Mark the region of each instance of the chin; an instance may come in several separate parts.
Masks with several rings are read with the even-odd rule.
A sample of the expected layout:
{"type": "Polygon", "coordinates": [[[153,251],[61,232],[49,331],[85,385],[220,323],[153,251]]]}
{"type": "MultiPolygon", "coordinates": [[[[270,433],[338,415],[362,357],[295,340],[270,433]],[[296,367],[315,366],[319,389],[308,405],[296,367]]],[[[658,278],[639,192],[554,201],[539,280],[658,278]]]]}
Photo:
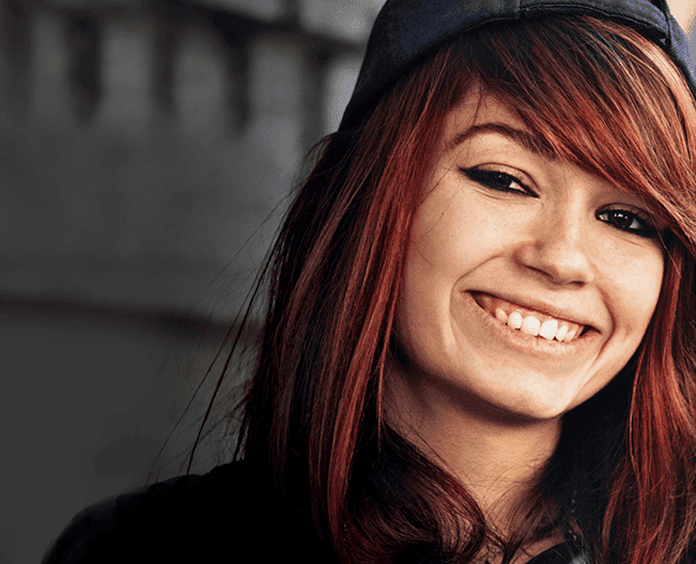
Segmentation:
{"type": "Polygon", "coordinates": [[[550,401],[547,403],[537,401],[528,403],[523,405],[514,406],[508,409],[514,414],[514,417],[523,421],[534,422],[540,422],[556,420],[564,415],[564,414],[572,408],[565,405],[560,406],[550,401]]]}
{"type": "MultiPolygon", "coordinates": [[[[488,390],[490,395],[483,393],[479,395],[482,401],[481,408],[489,410],[490,416],[494,418],[499,417],[501,421],[538,422],[557,420],[580,403],[582,399],[577,396],[575,389],[557,385],[529,382],[527,386],[515,388],[508,388],[504,394],[497,390],[488,390]]],[[[473,390],[468,390],[469,394],[473,390]]]]}

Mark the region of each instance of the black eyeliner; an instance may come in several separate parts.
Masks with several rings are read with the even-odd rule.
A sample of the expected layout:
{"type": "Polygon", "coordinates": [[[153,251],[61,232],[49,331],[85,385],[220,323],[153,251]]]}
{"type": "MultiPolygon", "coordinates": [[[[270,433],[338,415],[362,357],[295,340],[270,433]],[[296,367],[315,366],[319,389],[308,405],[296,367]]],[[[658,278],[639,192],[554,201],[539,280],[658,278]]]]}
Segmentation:
{"type": "Polygon", "coordinates": [[[648,239],[657,237],[658,233],[658,230],[647,215],[644,217],[640,214],[634,211],[618,208],[609,208],[597,212],[596,216],[598,220],[602,215],[614,213],[617,214],[622,214],[639,222],[643,226],[637,229],[632,229],[618,224],[604,221],[609,225],[621,231],[639,236],[648,239]]]}
{"type": "Polygon", "coordinates": [[[468,179],[494,191],[505,193],[513,193],[536,197],[536,194],[520,180],[513,175],[505,172],[499,171],[476,168],[458,168],[468,179]],[[511,188],[511,184],[517,184],[521,189],[511,188]]]}

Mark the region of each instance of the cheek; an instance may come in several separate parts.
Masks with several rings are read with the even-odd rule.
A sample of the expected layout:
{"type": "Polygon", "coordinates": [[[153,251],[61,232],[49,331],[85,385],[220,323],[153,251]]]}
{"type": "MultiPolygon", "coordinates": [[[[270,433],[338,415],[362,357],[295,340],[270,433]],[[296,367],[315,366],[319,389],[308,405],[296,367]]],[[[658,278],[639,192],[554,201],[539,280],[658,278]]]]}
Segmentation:
{"type": "Polygon", "coordinates": [[[403,283],[401,289],[396,316],[396,330],[399,343],[410,353],[414,349],[428,349],[443,331],[440,320],[448,305],[447,290],[450,286],[451,274],[446,267],[447,262],[446,258],[447,254],[443,249],[432,249],[426,244],[417,245],[411,244],[407,258],[403,283]]]}
{"type": "Polygon", "coordinates": [[[499,253],[501,248],[508,243],[511,237],[511,230],[504,219],[478,206],[457,189],[447,189],[443,186],[429,197],[421,207],[411,228],[410,243],[406,261],[408,274],[413,281],[422,281],[426,287],[437,281],[447,281],[452,284],[482,263],[499,253]]]}
{"type": "Polygon", "coordinates": [[[647,260],[637,269],[631,285],[632,293],[636,298],[636,302],[643,302],[642,307],[637,307],[637,315],[640,315],[643,319],[647,319],[646,326],[652,316],[660,296],[665,269],[665,260],[661,249],[659,252],[655,252],[651,258],[647,260]]]}
{"type": "Polygon", "coordinates": [[[421,368],[429,371],[439,364],[449,348],[455,345],[449,321],[449,313],[452,293],[455,289],[457,282],[466,270],[464,263],[467,254],[460,233],[441,222],[421,222],[414,227],[408,252],[396,315],[396,334],[398,344],[410,362],[416,362],[421,368]]]}
{"type": "Polygon", "coordinates": [[[660,294],[664,272],[664,258],[661,250],[655,250],[644,255],[640,259],[622,261],[624,268],[619,270],[621,276],[617,277],[619,286],[622,290],[616,292],[621,319],[614,320],[622,326],[626,332],[632,333],[640,342],[648,326],[655,310],[660,294]]]}

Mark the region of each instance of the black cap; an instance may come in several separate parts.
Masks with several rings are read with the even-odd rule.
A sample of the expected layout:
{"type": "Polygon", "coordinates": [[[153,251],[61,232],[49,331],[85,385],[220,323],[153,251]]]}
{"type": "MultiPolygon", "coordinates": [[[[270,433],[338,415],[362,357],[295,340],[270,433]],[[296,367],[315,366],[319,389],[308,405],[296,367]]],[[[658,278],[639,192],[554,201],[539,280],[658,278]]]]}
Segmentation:
{"type": "Polygon", "coordinates": [[[387,0],[375,21],[355,89],[342,119],[339,130],[346,130],[356,125],[399,76],[434,52],[445,43],[464,33],[489,22],[513,20],[552,15],[585,14],[616,21],[632,27],[664,49],[685,75],[692,92],[696,97],[696,82],[692,73],[687,37],[669,11],[666,0],[656,0],[656,6],[646,0],[387,0]]]}

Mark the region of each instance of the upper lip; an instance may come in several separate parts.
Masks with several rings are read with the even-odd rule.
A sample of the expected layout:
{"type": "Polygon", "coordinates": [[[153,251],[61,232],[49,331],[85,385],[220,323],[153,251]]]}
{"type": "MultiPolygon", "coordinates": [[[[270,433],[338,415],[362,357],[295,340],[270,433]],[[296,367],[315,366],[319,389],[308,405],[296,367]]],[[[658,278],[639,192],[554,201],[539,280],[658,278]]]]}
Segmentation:
{"type": "Polygon", "coordinates": [[[538,312],[555,318],[559,320],[563,320],[597,330],[594,322],[590,320],[575,310],[561,305],[551,303],[526,296],[514,296],[507,294],[470,290],[471,294],[487,294],[521,306],[526,309],[538,311],[538,312]]]}

